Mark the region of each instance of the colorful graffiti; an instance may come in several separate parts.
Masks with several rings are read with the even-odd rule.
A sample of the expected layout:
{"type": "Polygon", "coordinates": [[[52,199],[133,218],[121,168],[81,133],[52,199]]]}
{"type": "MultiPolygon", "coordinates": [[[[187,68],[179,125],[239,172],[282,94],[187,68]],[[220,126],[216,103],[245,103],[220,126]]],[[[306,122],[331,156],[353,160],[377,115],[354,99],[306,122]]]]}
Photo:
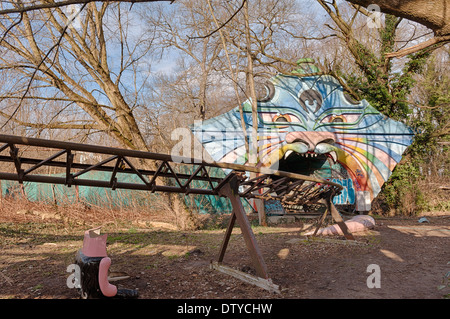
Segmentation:
{"type": "MultiPolygon", "coordinates": [[[[366,100],[356,101],[345,92],[337,79],[329,75],[300,77],[279,74],[269,80],[265,86],[267,94],[258,100],[258,128],[252,126],[251,105],[249,99],[243,103],[243,116],[247,137],[250,141],[252,129],[257,129],[258,156],[256,166],[272,168],[307,175],[314,175],[337,182],[344,186],[344,191],[334,199],[336,204],[355,205],[357,211],[368,211],[373,200],[379,193],[383,184],[387,181],[406,148],[411,144],[414,136],[413,131],[404,124],[386,117],[369,104],[366,100]]],[[[249,164],[245,144],[245,136],[242,129],[239,108],[237,107],[229,111],[191,127],[192,132],[215,161],[243,164],[249,164]]]]}
{"type": "Polygon", "coordinates": [[[338,195],[334,197],[333,202],[334,204],[339,205],[351,204],[355,204],[355,191],[353,187],[353,183],[352,179],[348,178],[349,179],[344,179],[342,180],[338,179],[334,179],[330,180],[332,181],[343,186],[343,188],[342,192],[338,195]]]}

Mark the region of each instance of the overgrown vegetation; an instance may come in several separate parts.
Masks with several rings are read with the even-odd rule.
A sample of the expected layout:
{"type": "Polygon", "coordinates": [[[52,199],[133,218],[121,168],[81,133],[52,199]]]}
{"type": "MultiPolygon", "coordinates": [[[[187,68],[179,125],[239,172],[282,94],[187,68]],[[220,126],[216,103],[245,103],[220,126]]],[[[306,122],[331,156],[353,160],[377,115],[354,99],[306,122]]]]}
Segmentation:
{"type": "Polygon", "coordinates": [[[384,185],[376,204],[379,213],[412,215],[425,211],[450,210],[450,201],[446,200],[445,191],[442,187],[449,184],[449,144],[450,78],[444,70],[437,67],[436,55],[432,54],[436,47],[424,49],[408,56],[406,62],[400,71],[385,54],[393,51],[400,18],[386,14],[384,25],[378,29],[380,45],[377,52],[357,41],[348,44],[350,49],[361,72],[357,74],[341,74],[346,80],[349,86],[359,98],[363,98],[388,117],[401,121],[412,127],[416,134],[413,144],[406,151],[401,162],[397,165],[390,178],[384,185]]]}

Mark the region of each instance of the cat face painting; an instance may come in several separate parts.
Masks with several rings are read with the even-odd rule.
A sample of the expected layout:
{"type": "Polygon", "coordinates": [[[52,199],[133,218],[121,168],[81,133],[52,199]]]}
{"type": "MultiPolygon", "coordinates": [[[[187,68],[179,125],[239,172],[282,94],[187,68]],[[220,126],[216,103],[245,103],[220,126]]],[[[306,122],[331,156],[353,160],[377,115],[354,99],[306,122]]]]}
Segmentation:
{"type": "MultiPolygon", "coordinates": [[[[258,148],[257,167],[267,167],[300,174],[318,176],[340,184],[344,187],[342,192],[333,199],[335,205],[349,205],[354,207],[356,211],[368,211],[374,198],[378,195],[384,182],[387,181],[406,148],[411,144],[414,136],[413,131],[403,123],[387,118],[370,105],[366,100],[355,101],[344,91],[338,80],[329,75],[301,77],[279,74],[268,81],[266,85],[267,95],[257,100],[258,113],[257,142],[258,148]]],[[[192,132],[215,161],[249,165],[245,146],[245,142],[239,106],[230,111],[191,127],[192,132]]],[[[248,138],[251,139],[252,123],[251,104],[248,100],[243,103],[243,120],[248,138]]]]}

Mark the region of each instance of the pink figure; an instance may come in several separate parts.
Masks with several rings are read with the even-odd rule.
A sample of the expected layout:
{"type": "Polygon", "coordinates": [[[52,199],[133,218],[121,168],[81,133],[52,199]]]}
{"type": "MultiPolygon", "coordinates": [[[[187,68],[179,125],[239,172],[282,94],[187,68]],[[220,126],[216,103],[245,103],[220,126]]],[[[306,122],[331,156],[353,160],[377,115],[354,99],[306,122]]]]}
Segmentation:
{"type": "Polygon", "coordinates": [[[111,260],[107,255],[106,247],[107,239],[107,234],[100,235],[100,227],[88,230],[84,233],[83,248],[77,253],[76,262],[81,268],[82,278],[81,277],[82,297],[87,298],[107,297],[128,298],[137,298],[138,294],[136,290],[124,289],[119,289],[114,285],[110,284],[108,280],[108,272],[111,264],[111,260]]]}
{"type": "Polygon", "coordinates": [[[85,256],[90,257],[105,257],[100,260],[98,279],[100,288],[103,295],[107,297],[114,297],[117,293],[117,287],[109,283],[108,278],[108,271],[111,264],[111,259],[107,257],[106,246],[107,238],[107,234],[100,235],[100,227],[85,231],[82,251],[85,256]]]}

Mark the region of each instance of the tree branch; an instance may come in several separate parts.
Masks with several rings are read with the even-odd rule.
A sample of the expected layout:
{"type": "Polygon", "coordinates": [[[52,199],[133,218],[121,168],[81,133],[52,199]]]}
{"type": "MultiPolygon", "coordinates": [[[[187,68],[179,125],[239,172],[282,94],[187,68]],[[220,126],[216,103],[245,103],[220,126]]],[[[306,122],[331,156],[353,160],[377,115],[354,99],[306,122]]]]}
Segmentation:
{"type": "Polygon", "coordinates": [[[208,34],[204,36],[192,37],[187,37],[190,39],[201,39],[209,37],[220,30],[221,29],[225,26],[241,11],[245,4],[247,0],[243,0],[241,5],[230,17],[227,21],[214,30],[208,34]]]}
{"type": "Polygon", "coordinates": [[[435,45],[439,45],[440,46],[450,42],[450,35],[446,35],[448,36],[438,36],[418,44],[398,51],[385,54],[386,59],[387,58],[402,57],[409,54],[415,53],[421,50],[429,48],[435,45]]]}
{"type": "Polygon", "coordinates": [[[75,124],[66,122],[44,123],[36,123],[26,122],[19,120],[15,118],[11,118],[9,114],[7,114],[2,111],[0,111],[0,116],[7,118],[9,120],[22,126],[33,128],[42,129],[75,129],[79,130],[94,129],[100,129],[99,125],[95,123],[89,124],[75,124]]]}
{"type": "MultiPolygon", "coordinates": [[[[112,2],[109,0],[64,0],[64,1],[48,3],[38,4],[23,7],[7,9],[0,10],[0,15],[10,14],[17,13],[23,13],[36,10],[56,8],[70,5],[79,4],[87,4],[93,2],[112,2]]],[[[131,3],[132,6],[135,3],[158,2],[168,2],[172,3],[176,0],[118,0],[115,2],[122,2],[131,3]]]]}

